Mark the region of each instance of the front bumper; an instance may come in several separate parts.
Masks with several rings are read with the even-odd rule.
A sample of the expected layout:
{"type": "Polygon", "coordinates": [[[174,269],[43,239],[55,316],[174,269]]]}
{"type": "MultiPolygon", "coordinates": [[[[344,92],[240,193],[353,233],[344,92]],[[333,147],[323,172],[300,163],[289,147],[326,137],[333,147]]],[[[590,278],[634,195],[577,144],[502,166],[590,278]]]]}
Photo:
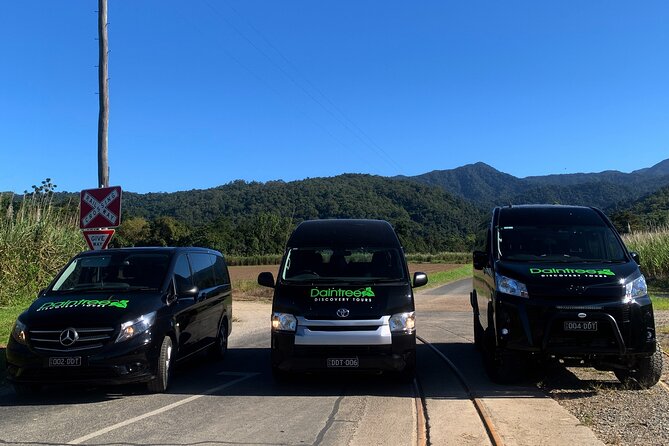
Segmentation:
{"type": "Polygon", "coordinates": [[[153,342],[151,333],[145,333],[134,339],[119,343],[112,343],[91,352],[59,352],[47,353],[39,351],[10,339],[6,352],[7,361],[7,379],[12,382],[24,384],[79,384],[112,385],[148,381],[155,377],[160,346],[153,342]],[[49,367],[49,357],[80,357],[81,365],[71,366],[49,367]]]}
{"type": "Polygon", "coordinates": [[[656,347],[655,328],[651,300],[646,297],[627,302],[619,300],[602,302],[581,300],[576,303],[572,300],[556,302],[555,300],[527,299],[504,295],[496,300],[495,325],[498,346],[511,350],[534,352],[557,356],[577,356],[598,355],[619,356],[638,355],[647,356],[655,352],[656,347]],[[566,331],[565,322],[583,322],[597,322],[597,331],[566,331]]]}
{"type": "Polygon", "coordinates": [[[415,365],[416,333],[393,335],[391,344],[383,345],[295,345],[295,334],[285,333],[272,333],[271,346],[271,358],[273,367],[286,371],[304,372],[329,370],[334,372],[349,371],[402,371],[415,365]],[[358,358],[358,366],[354,368],[328,368],[328,359],[347,359],[350,358],[358,358]]]}

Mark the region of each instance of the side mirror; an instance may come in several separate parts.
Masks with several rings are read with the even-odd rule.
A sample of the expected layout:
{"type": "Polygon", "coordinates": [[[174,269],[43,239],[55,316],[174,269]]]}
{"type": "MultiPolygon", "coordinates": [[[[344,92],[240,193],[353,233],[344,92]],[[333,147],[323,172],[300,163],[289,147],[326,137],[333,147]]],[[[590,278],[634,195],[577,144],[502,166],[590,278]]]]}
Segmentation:
{"type": "Polygon", "coordinates": [[[632,251],[629,253],[633,260],[638,264],[640,264],[640,258],[639,253],[635,251],[632,251]]]}
{"type": "Polygon", "coordinates": [[[428,278],[426,274],[422,272],[415,272],[413,276],[413,287],[420,287],[426,285],[428,282],[428,278]]]}
{"type": "Polygon", "coordinates": [[[271,288],[275,288],[275,281],[272,273],[270,272],[261,272],[258,276],[258,277],[257,281],[259,285],[271,288]]]}
{"type": "Polygon", "coordinates": [[[488,256],[486,252],[480,251],[473,251],[473,268],[477,270],[482,270],[486,265],[488,261],[488,256]]]}

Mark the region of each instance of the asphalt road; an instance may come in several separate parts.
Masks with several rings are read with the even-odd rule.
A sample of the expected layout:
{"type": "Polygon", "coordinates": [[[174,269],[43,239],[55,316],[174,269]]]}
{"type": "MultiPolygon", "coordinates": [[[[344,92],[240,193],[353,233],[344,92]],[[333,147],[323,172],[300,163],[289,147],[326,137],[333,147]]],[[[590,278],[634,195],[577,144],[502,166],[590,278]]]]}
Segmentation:
{"type": "MultiPolygon", "coordinates": [[[[92,444],[117,445],[359,445],[416,445],[416,410],[413,386],[384,376],[342,376],[318,375],[287,384],[277,385],[272,380],[269,367],[269,305],[256,303],[238,303],[235,312],[236,318],[228,354],[222,362],[212,362],[204,358],[176,367],[169,393],[158,395],[146,394],[143,386],[96,388],[51,388],[28,399],[15,397],[12,392],[0,389],[0,444],[31,445],[92,444]]],[[[599,444],[593,434],[552,400],[530,385],[508,388],[492,385],[484,374],[472,343],[471,316],[468,306],[469,280],[422,292],[417,297],[418,333],[445,354],[459,367],[488,409],[505,444],[599,444]]],[[[446,364],[426,345],[418,344],[418,381],[425,397],[431,444],[488,445],[490,441],[468,396],[446,364]]]]}

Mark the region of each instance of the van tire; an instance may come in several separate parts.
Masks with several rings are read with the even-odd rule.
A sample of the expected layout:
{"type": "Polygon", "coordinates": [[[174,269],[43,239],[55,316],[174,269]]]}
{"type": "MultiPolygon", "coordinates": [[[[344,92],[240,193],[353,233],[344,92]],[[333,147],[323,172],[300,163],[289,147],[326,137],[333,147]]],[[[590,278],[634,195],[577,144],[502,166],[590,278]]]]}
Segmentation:
{"type": "Polygon", "coordinates": [[[169,336],[165,336],[161,344],[155,378],[147,382],[147,388],[150,393],[162,393],[166,391],[168,387],[170,378],[172,361],[172,341],[169,336]]]}
{"type": "Polygon", "coordinates": [[[493,329],[490,325],[484,332],[483,359],[485,369],[491,381],[497,384],[512,384],[518,380],[518,375],[517,358],[513,353],[505,351],[496,346],[493,329]]]}
{"type": "Polygon", "coordinates": [[[228,332],[229,334],[228,325],[228,319],[226,315],[224,315],[221,322],[219,326],[218,333],[215,342],[212,346],[210,352],[211,357],[216,360],[220,360],[224,359],[228,349],[228,332]]]}
{"type": "Polygon", "coordinates": [[[416,359],[415,355],[411,355],[409,359],[408,358],[404,367],[401,371],[396,372],[396,376],[399,381],[405,383],[410,383],[414,380],[416,372],[416,359]]]}
{"type": "Polygon", "coordinates": [[[29,397],[37,394],[41,391],[41,386],[37,384],[16,383],[12,383],[12,386],[16,395],[20,397],[29,397]]]}
{"type": "Polygon", "coordinates": [[[292,380],[292,373],[285,371],[274,365],[271,366],[272,377],[274,381],[278,384],[286,384],[292,380]]]}
{"type": "Polygon", "coordinates": [[[647,389],[654,386],[661,378],[663,362],[661,347],[658,345],[655,352],[652,356],[638,358],[634,367],[630,369],[615,369],[614,373],[620,382],[624,385],[639,389],[647,389]]]}

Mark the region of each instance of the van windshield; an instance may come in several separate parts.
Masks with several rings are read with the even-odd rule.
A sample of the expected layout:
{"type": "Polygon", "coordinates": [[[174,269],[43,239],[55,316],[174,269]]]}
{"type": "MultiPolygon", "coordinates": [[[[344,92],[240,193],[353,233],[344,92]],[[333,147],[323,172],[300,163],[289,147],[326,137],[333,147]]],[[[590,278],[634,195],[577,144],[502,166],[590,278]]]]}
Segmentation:
{"type": "Polygon", "coordinates": [[[287,282],[328,282],[399,281],[405,279],[405,274],[399,251],[393,248],[363,247],[346,249],[326,247],[316,248],[293,248],[288,251],[283,269],[280,277],[287,282]]]}
{"type": "Polygon", "coordinates": [[[538,261],[574,263],[581,262],[599,262],[606,263],[627,261],[623,247],[609,227],[586,225],[581,226],[569,225],[515,225],[498,227],[496,236],[497,240],[497,255],[500,260],[519,261],[538,261]]]}
{"type": "Polygon", "coordinates": [[[113,290],[118,291],[159,290],[164,282],[168,269],[170,258],[169,254],[151,253],[102,253],[98,255],[75,258],[66,268],[53,286],[52,291],[60,292],[113,290]]]}

